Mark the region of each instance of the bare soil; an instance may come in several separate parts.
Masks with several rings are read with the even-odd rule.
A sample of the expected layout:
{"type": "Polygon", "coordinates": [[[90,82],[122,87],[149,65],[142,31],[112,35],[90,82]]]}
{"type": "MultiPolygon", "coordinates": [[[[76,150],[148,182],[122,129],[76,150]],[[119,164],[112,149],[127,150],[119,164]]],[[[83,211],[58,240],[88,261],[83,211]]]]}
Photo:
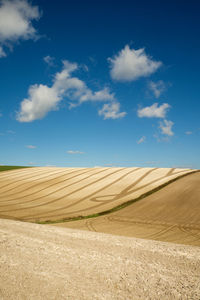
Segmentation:
{"type": "Polygon", "coordinates": [[[160,299],[164,300],[175,299],[187,299],[200,300],[200,248],[196,247],[117,236],[107,234],[41,225],[2,219],[0,225],[0,300],[21,300],[25,299],[34,300],[54,299],[97,300],[117,300],[160,299]]]}
{"type": "Polygon", "coordinates": [[[60,219],[80,216],[84,216],[101,212],[122,204],[139,196],[167,182],[184,174],[190,173],[192,170],[185,169],[153,168],[49,168],[51,167],[39,168],[37,167],[3,172],[0,173],[0,218],[20,220],[32,222],[62,220],[60,219]]]}
{"type": "Polygon", "coordinates": [[[200,246],[200,172],[191,174],[172,183],[149,196],[125,208],[113,213],[100,217],[77,221],[55,224],[57,226],[67,227],[114,234],[126,236],[157,240],[192,245],[200,246]]]}

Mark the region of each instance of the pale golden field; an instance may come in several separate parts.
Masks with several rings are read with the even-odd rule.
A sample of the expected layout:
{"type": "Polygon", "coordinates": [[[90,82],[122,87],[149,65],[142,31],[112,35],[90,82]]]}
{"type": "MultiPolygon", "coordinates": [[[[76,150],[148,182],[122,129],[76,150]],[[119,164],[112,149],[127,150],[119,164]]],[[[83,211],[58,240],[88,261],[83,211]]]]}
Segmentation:
{"type": "Polygon", "coordinates": [[[125,300],[153,299],[157,300],[182,299],[200,300],[200,247],[200,205],[200,173],[185,169],[129,168],[31,168],[0,172],[0,299],[6,300],[15,299],[41,300],[45,299],[96,300],[125,300]],[[130,205],[97,217],[88,217],[93,214],[100,213],[114,208],[135,199],[130,205]],[[85,219],[67,222],[67,219],[86,215],[85,219]],[[43,222],[48,221],[54,226],[33,224],[29,222],[43,222]]]}
{"type": "Polygon", "coordinates": [[[195,173],[182,178],[181,178],[147,197],[120,210],[104,216],[73,222],[54,224],[57,226],[67,227],[114,234],[119,235],[164,241],[192,245],[200,246],[200,173],[195,173]]]}
{"type": "Polygon", "coordinates": [[[108,210],[130,200],[134,199],[171,180],[184,174],[191,172],[191,170],[183,169],[151,168],[52,168],[46,167],[42,168],[38,168],[22,169],[4,172],[0,172],[0,217],[32,222],[39,221],[51,221],[60,220],[72,217],[85,216],[108,210]]]}

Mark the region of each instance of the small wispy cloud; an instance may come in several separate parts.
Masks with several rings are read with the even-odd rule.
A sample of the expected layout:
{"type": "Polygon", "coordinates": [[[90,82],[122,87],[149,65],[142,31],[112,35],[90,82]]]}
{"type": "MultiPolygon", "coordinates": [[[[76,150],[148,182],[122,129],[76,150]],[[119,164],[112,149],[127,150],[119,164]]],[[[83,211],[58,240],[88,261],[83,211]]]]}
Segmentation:
{"type": "Polygon", "coordinates": [[[121,50],[118,54],[113,57],[115,58],[107,58],[110,63],[111,67],[110,74],[112,79],[119,81],[134,81],[140,78],[141,77],[146,77],[154,73],[162,64],[162,63],[163,62],[151,60],[153,59],[145,53],[145,49],[143,48],[137,50],[133,49],[130,49],[129,45],[126,45],[124,49],[121,50]]]}
{"type": "Polygon", "coordinates": [[[157,82],[150,81],[148,84],[149,89],[151,90],[156,98],[159,98],[162,93],[166,90],[166,86],[164,82],[161,80],[160,80],[157,82]]]}
{"type": "Polygon", "coordinates": [[[186,131],[185,134],[188,135],[192,135],[194,133],[191,131],[186,131]]]}
{"type": "Polygon", "coordinates": [[[98,113],[101,117],[102,115],[104,119],[117,119],[125,117],[125,115],[128,113],[124,112],[120,112],[120,103],[116,102],[111,102],[113,103],[105,104],[103,105],[102,109],[99,110],[98,113]]]}
{"type": "Polygon", "coordinates": [[[68,150],[67,153],[70,154],[84,154],[86,153],[78,150],[68,150]]]}
{"type": "Polygon", "coordinates": [[[159,127],[161,130],[162,134],[170,136],[173,136],[174,134],[173,130],[172,132],[172,126],[175,124],[171,121],[165,120],[162,121],[164,122],[160,122],[160,126],[159,127]]]}
{"type": "Polygon", "coordinates": [[[90,71],[89,70],[88,66],[85,64],[81,64],[80,67],[86,72],[90,71]]]}
{"type": "Polygon", "coordinates": [[[48,55],[43,58],[44,62],[45,62],[50,66],[54,66],[54,60],[55,58],[48,55]]]}
{"type": "Polygon", "coordinates": [[[146,138],[147,137],[143,136],[137,141],[137,144],[140,144],[145,142],[146,138]]]}
{"type": "Polygon", "coordinates": [[[7,130],[7,133],[10,134],[15,134],[15,131],[11,130],[7,130]]]}
{"type": "Polygon", "coordinates": [[[37,147],[33,145],[26,145],[25,147],[29,149],[36,149],[37,147]]]}
{"type": "Polygon", "coordinates": [[[170,107],[171,106],[167,103],[161,104],[163,105],[158,106],[158,103],[154,103],[153,105],[142,108],[137,110],[138,117],[143,118],[143,117],[152,118],[165,118],[166,114],[170,107]]]}
{"type": "Polygon", "coordinates": [[[152,165],[159,164],[161,162],[157,161],[148,161],[144,163],[147,165],[152,165]]]}
{"type": "Polygon", "coordinates": [[[7,56],[5,52],[6,51],[4,51],[2,46],[0,46],[0,58],[5,57],[7,56]]]}

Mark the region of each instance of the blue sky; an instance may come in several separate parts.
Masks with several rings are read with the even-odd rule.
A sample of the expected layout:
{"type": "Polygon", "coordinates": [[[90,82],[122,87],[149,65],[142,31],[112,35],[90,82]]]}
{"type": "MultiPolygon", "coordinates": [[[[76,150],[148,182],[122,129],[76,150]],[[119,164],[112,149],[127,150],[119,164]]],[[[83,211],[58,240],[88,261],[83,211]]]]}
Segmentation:
{"type": "Polygon", "coordinates": [[[11,1],[0,1],[0,164],[77,167],[110,166],[173,167],[200,168],[200,119],[199,78],[200,23],[198,14],[200,7],[199,1],[78,1],[74,3],[70,1],[20,0],[11,1]]]}

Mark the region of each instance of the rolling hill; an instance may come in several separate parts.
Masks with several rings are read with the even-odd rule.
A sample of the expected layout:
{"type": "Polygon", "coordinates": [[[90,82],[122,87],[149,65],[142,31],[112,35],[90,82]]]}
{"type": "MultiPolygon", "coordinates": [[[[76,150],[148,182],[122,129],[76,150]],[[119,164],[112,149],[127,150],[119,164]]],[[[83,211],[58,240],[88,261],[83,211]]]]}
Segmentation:
{"type": "Polygon", "coordinates": [[[150,168],[62,168],[38,167],[9,171],[0,173],[0,218],[4,218],[34,222],[43,222],[47,221],[51,222],[60,221],[81,216],[86,216],[100,213],[104,211],[108,211],[129,201],[133,201],[142,195],[147,194],[153,190],[181,176],[192,172],[192,170],[184,169],[150,168]]]}

